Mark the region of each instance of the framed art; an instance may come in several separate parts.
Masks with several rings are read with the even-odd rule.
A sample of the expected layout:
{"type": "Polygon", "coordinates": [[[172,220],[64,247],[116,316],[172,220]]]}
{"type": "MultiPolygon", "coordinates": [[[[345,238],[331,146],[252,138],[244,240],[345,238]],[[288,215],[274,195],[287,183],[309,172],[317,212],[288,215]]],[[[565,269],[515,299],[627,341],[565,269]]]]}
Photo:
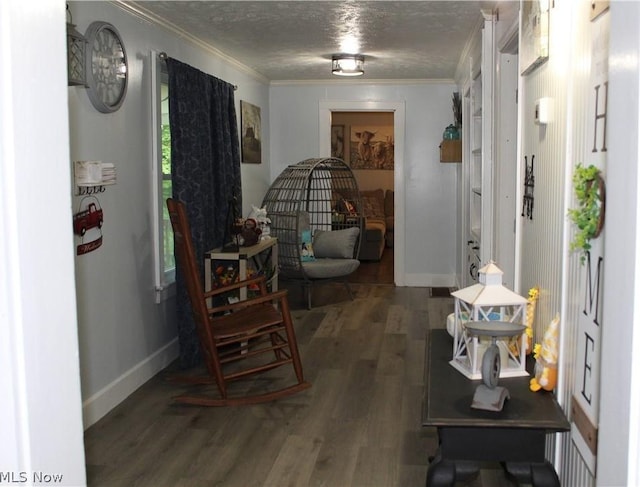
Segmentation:
{"type": "Polygon", "coordinates": [[[260,107],[251,104],[241,100],[241,153],[243,163],[261,163],[261,122],[260,107]]]}
{"type": "Polygon", "coordinates": [[[520,29],[522,37],[522,42],[520,50],[520,56],[522,69],[521,74],[526,75],[530,73],[547,60],[549,55],[549,0],[522,0],[521,11],[521,24],[520,29]]]}
{"type": "Polygon", "coordinates": [[[344,137],[345,127],[344,125],[332,125],[331,130],[331,156],[337,158],[344,160],[345,154],[345,141],[344,137]]]}
{"type": "Polygon", "coordinates": [[[394,130],[393,126],[378,126],[374,127],[352,126],[350,137],[350,165],[352,169],[369,169],[394,170],[394,130]]]}

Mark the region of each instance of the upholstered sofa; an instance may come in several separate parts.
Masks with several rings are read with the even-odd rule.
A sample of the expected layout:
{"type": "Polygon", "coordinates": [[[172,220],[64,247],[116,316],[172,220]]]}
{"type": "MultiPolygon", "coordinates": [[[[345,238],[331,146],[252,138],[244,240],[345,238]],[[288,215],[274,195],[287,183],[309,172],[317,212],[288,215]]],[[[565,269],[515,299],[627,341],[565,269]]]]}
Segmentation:
{"type": "Polygon", "coordinates": [[[375,189],[377,190],[366,190],[360,191],[365,219],[365,229],[361,244],[359,256],[359,260],[371,260],[375,261],[380,260],[383,254],[385,247],[393,248],[394,214],[394,194],[393,190],[375,189]]]}

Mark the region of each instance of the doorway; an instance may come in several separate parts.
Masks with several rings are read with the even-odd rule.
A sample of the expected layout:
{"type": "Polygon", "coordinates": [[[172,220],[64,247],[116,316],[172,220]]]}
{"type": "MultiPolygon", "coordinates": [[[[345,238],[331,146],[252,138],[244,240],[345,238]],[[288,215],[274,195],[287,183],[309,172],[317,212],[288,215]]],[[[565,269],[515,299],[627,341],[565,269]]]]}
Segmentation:
{"type": "Polygon", "coordinates": [[[361,241],[359,258],[361,263],[358,269],[350,278],[351,282],[362,283],[393,284],[394,193],[393,153],[394,139],[394,113],[389,111],[383,112],[361,112],[332,111],[331,116],[331,148],[332,156],[340,158],[351,168],[356,179],[362,200],[362,211],[366,220],[366,226],[361,241]]]}
{"type": "Polygon", "coordinates": [[[360,113],[365,112],[391,112],[393,116],[393,160],[392,183],[394,199],[394,213],[393,254],[394,258],[393,269],[393,280],[396,286],[405,286],[404,245],[404,220],[405,204],[402,189],[404,185],[404,161],[405,107],[404,102],[359,102],[321,101],[319,108],[319,154],[322,158],[331,156],[332,121],[334,112],[360,113]]]}

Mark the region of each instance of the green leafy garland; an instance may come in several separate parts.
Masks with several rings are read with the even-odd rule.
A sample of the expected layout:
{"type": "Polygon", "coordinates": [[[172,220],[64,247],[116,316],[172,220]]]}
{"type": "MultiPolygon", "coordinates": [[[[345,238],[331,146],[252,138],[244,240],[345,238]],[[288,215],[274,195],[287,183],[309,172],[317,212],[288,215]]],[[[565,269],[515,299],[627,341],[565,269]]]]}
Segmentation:
{"type": "Polygon", "coordinates": [[[591,240],[599,235],[604,221],[604,185],[598,168],[592,164],[586,167],[579,163],[576,167],[572,178],[576,199],[578,203],[578,208],[568,210],[568,216],[578,229],[570,246],[570,251],[581,250],[581,263],[585,262],[586,254],[591,248],[591,240]]]}

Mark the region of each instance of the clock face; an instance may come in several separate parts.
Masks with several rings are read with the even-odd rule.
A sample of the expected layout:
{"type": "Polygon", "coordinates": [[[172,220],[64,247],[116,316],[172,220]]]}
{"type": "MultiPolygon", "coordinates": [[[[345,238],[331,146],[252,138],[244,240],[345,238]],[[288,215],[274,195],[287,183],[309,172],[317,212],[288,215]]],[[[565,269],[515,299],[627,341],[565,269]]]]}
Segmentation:
{"type": "Polygon", "coordinates": [[[117,31],[112,25],[105,22],[94,22],[88,28],[85,37],[88,43],[86,53],[86,60],[88,88],[88,94],[91,101],[97,110],[104,113],[109,113],[117,110],[123,103],[127,87],[127,60],[124,45],[117,31]]]}

